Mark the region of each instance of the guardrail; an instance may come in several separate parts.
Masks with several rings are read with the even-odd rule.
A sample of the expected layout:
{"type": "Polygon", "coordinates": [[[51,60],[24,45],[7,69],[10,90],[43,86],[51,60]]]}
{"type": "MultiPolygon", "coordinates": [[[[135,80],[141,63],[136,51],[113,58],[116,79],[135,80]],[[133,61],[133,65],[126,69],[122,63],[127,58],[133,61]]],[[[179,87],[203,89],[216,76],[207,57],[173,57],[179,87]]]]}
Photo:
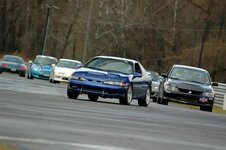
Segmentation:
{"type": "Polygon", "coordinates": [[[226,93],[226,84],[220,83],[218,83],[219,85],[215,87],[215,85],[213,88],[216,93],[215,98],[215,105],[219,105],[219,106],[223,107],[223,104],[224,96],[226,93]]]}

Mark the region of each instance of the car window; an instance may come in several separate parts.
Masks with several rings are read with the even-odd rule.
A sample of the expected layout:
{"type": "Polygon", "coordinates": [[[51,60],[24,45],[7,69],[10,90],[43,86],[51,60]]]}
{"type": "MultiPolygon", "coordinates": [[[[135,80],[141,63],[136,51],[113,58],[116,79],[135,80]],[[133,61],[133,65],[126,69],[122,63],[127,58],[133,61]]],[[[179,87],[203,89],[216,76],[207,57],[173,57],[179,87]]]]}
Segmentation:
{"type": "Polygon", "coordinates": [[[57,67],[71,68],[74,69],[78,68],[78,67],[82,64],[77,62],[67,61],[62,60],[58,62],[57,67]]]}
{"type": "Polygon", "coordinates": [[[135,63],[135,72],[137,73],[141,73],[142,74],[141,68],[140,67],[138,63],[135,63]]]}
{"type": "Polygon", "coordinates": [[[104,71],[112,72],[116,72],[126,74],[133,74],[133,67],[132,63],[127,61],[114,59],[108,58],[96,58],[94,59],[93,59],[87,63],[84,67],[91,68],[104,71]]]}
{"type": "Polygon", "coordinates": [[[152,76],[152,81],[159,81],[159,75],[155,74],[150,75],[152,76]]]}
{"type": "Polygon", "coordinates": [[[12,56],[4,56],[3,60],[6,61],[8,61],[22,64],[23,63],[24,63],[23,59],[18,57],[12,56]]]}
{"type": "Polygon", "coordinates": [[[202,71],[194,69],[187,68],[175,67],[172,71],[170,75],[168,76],[171,78],[182,80],[190,81],[195,82],[197,82],[205,84],[210,84],[210,80],[208,74],[204,71],[202,71]]]}
{"type": "Polygon", "coordinates": [[[57,63],[57,59],[46,57],[36,57],[35,61],[33,62],[36,64],[40,64],[47,65],[56,64],[57,63]]]}
{"type": "Polygon", "coordinates": [[[149,75],[152,81],[159,81],[159,74],[156,72],[152,71],[148,71],[148,75],[149,75]]]}

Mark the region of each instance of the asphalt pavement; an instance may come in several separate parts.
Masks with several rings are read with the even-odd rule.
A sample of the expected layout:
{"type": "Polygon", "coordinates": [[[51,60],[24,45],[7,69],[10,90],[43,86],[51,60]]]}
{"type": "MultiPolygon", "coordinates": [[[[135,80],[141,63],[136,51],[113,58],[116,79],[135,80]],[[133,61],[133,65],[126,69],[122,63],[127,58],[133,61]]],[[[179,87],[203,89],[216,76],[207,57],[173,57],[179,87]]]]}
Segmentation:
{"type": "Polygon", "coordinates": [[[31,80],[26,79],[13,74],[4,73],[0,75],[0,145],[4,144],[19,150],[113,150],[225,150],[226,146],[226,115],[190,109],[172,105],[166,106],[161,105],[151,102],[148,107],[139,107],[135,99],[130,106],[119,105],[118,99],[100,99],[96,102],[89,101],[86,95],[80,95],[77,100],[68,99],[66,95],[67,83],[55,84],[49,83],[48,81],[35,79],[31,80]]]}

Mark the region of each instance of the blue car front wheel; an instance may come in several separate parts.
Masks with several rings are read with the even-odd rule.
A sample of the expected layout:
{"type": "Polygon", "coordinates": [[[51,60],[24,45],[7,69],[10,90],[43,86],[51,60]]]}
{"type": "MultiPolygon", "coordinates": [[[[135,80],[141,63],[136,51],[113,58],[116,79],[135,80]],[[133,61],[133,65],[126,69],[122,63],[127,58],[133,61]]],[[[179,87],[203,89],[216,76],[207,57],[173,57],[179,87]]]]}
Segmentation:
{"type": "Polygon", "coordinates": [[[68,84],[67,93],[68,98],[73,99],[77,99],[79,95],[79,93],[77,93],[73,91],[72,92],[69,88],[69,86],[68,84]]]}
{"type": "Polygon", "coordinates": [[[133,94],[132,85],[129,85],[126,93],[124,98],[120,98],[119,100],[120,104],[125,105],[129,105],[131,102],[133,98],[133,94]]]}

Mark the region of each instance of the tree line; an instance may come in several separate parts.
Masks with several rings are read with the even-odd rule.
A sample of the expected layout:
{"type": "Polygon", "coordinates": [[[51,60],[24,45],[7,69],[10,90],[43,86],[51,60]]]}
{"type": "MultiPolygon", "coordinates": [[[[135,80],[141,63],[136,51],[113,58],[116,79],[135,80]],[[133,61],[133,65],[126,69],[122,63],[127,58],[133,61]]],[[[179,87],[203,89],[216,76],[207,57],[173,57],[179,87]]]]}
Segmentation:
{"type": "Polygon", "coordinates": [[[0,5],[0,53],[16,53],[30,59],[38,54],[42,54],[54,56],[58,58],[67,58],[76,59],[84,62],[96,55],[110,55],[131,58],[140,61],[147,69],[165,73],[172,64],[184,64],[201,67],[209,70],[214,81],[226,82],[226,63],[224,57],[226,53],[226,46],[225,42],[226,36],[226,0],[123,0],[66,0],[62,1],[56,0],[1,0],[0,5]],[[47,18],[49,22],[47,27],[47,18]],[[46,41],[44,39],[46,32],[46,41]]]}

